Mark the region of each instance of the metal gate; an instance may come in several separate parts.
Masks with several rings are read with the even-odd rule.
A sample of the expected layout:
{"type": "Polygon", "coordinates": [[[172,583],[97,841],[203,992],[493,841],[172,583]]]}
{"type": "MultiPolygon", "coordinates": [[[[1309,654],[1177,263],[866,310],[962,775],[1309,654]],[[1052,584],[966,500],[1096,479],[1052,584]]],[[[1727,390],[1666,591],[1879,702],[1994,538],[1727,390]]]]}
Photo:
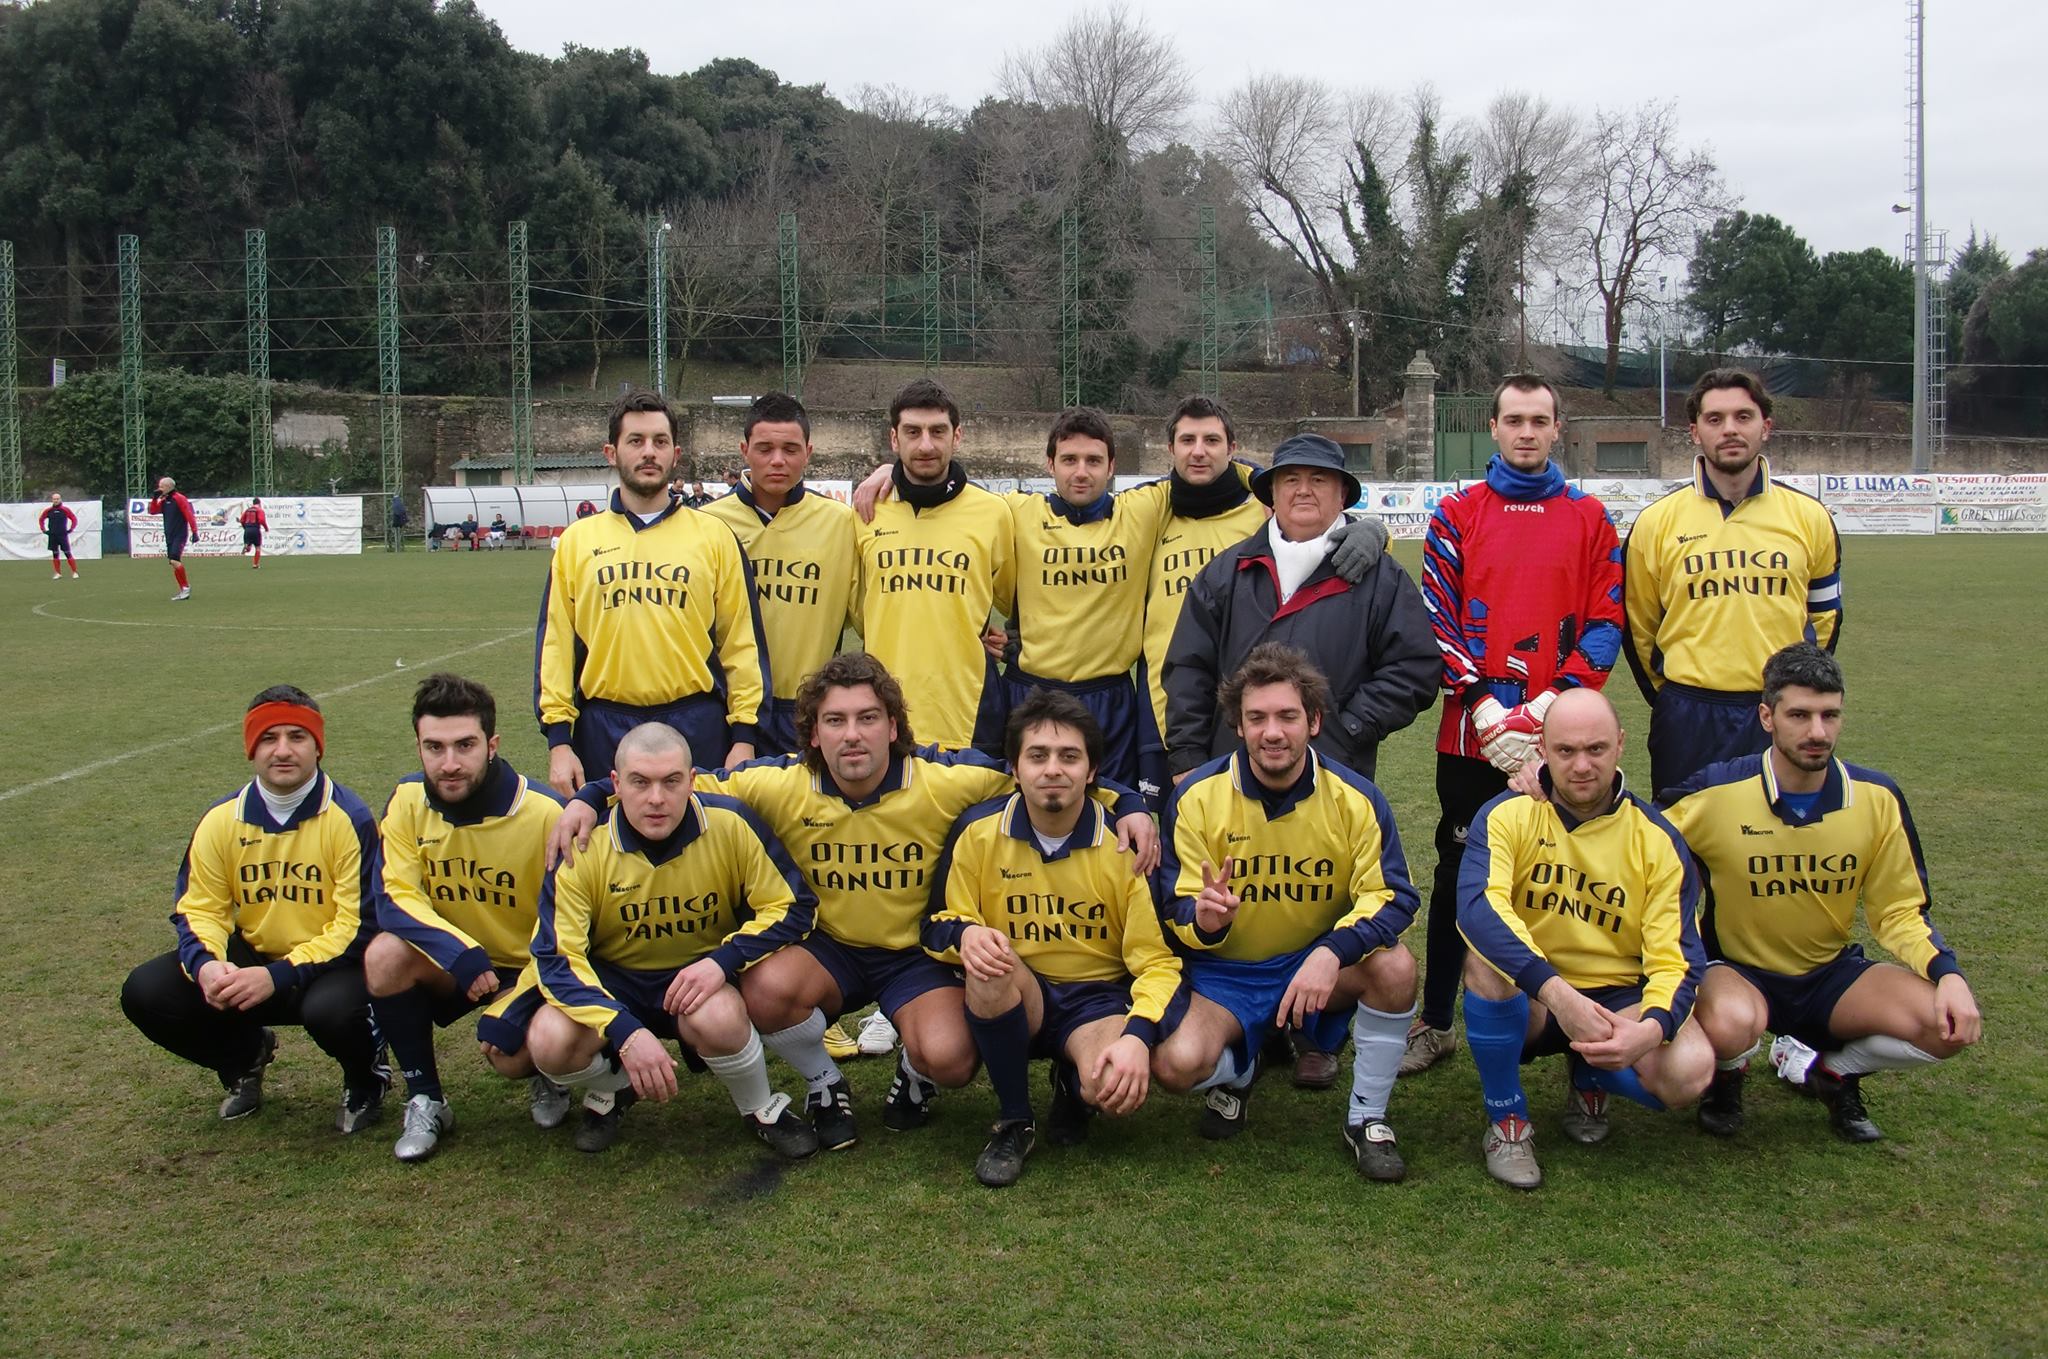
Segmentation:
{"type": "Polygon", "coordinates": [[[1440,481],[1455,481],[1481,478],[1494,450],[1493,443],[1487,427],[1491,404],[1491,397],[1480,395],[1437,396],[1435,403],[1435,478],[1440,481]]]}

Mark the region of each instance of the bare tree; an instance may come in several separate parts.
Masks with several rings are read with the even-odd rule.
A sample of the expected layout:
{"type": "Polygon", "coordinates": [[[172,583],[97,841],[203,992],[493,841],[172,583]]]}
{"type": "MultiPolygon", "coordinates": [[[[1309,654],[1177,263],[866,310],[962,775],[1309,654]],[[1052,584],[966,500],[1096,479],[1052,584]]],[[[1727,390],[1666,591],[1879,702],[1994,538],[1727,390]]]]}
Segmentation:
{"type": "Polygon", "coordinates": [[[1052,107],[1069,106],[1083,109],[1095,129],[1113,132],[1133,149],[1148,148],[1174,139],[1195,96],[1194,75],[1168,35],[1152,31],[1124,0],[1117,0],[1103,8],[1085,10],[1069,22],[1046,48],[1006,57],[998,77],[1005,97],[1052,107]]]}
{"type": "Polygon", "coordinates": [[[1616,379],[1625,309],[1636,296],[1646,263],[1682,257],[1698,231],[1733,204],[1713,160],[1705,150],[1679,148],[1674,107],[1670,101],[1651,101],[1631,110],[1596,112],[1589,136],[1587,163],[1590,209],[1578,232],[1584,258],[1602,303],[1606,354],[1604,391],[1611,396],[1616,379]]]}

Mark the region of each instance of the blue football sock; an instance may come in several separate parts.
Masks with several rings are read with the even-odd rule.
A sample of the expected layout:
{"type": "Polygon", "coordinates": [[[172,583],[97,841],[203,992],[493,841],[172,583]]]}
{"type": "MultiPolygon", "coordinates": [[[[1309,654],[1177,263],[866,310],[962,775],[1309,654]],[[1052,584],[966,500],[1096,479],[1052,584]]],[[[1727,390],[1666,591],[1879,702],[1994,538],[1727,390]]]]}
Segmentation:
{"type": "Polygon", "coordinates": [[[1029,1091],[1029,1054],[1030,1034],[1025,1007],[1021,1003],[996,1017],[983,1017],[968,1011],[967,1022],[999,1102],[999,1118],[1005,1122],[1035,1122],[1029,1091]]]}
{"type": "Polygon", "coordinates": [[[1530,1010],[1528,998],[1520,993],[1505,1001],[1488,1000],[1467,989],[1464,998],[1467,1042],[1481,1080],[1483,1100],[1489,1121],[1498,1121],[1511,1115],[1528,1118],[1528,1106],[1520,1078],[1520,1060],[1526,1036],[1530,1010]]]}
{"type": "Polygon", "coordinates": [[[371,1007],[377,1026],[397,1059],[410,1096],[424,1095],[437,1101],[444,1098],[435,1056],[432,1005],[429,993],[417,985],[395,995],[372,998],[371,1007]]]}
{"type": "Polygon", "coordinates": [[[1579,1089],[1597,1088],[1610,1094],[1626,1098],[1653,1111],[1661,1112],[1666,1109],[1665,1104],[1648,1091],[1632,1067],[1616,1071],[1596,1068],[1576,1059],[1573,1064],[1572,1080],[1579,1089]]]}

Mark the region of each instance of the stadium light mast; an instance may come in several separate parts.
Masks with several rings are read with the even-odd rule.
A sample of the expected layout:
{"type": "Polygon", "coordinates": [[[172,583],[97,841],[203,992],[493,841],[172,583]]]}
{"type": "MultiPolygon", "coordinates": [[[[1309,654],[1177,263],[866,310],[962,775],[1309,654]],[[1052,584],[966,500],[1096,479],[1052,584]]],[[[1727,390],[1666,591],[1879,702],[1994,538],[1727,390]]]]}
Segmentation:
{"type": "Polygon", "coordinates": [[[1908,0],[1908,171],[1913,213],[1912,259],[1914,275],[1914,338],[1911,471],[1921,474],[1930,470],[1930,430],[1928,392],[1929,350],[1929,293],[1925,173],[1924,88],[1924,0],[1908,0]]]}

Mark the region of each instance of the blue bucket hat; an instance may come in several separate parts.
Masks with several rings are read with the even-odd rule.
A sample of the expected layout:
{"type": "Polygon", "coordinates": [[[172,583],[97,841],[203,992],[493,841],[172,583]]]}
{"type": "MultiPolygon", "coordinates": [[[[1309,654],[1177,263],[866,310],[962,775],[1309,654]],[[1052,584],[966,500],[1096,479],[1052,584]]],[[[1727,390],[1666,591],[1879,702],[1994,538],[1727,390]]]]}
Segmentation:
{"type": "Polygon", "coordinates": [[[1332,471],[1342,478],[1345,488],[1344,508],[1348,508],[1360,499],[1362,485],[1346,467],[1342,447],[1324,435],[1305,433],[1291,436],[1275,447],[1269,466],[1255,470],[1250,477],[1250,488],[1258,499],[1270,507],[1272,503],[1272,478],[1274,471],[1287,466],[1307,466],[1332,471]]]}

